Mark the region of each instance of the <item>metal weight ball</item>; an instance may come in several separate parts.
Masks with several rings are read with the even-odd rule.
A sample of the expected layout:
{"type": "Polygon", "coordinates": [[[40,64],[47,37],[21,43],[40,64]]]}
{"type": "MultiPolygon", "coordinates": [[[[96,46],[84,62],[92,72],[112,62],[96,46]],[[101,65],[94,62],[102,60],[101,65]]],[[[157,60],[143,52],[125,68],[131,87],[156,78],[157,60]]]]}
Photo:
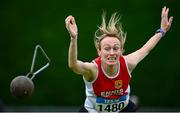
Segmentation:
{"type": "Polygon", "coordinates": [[[12,94],[13,95],[18,98],[20,99],[30,97],[33,93],[34,89],[34,85],[31,79],[26,76],[18,76],[14,78],[11,82],[10,87],[10,91],[12,94]]]}
{"type": "Polygon", "coordinates": [[[35,76],[43,70],[47,68],[50,64],[50,60],[46,53],[45,52],[40,45],[36,45],[34,52],[34,53],[31,66],[30,72],[25,76],[21,75],[22,76],[18,76],[13,79],[10,84],[10,91],[12,94],[13,95],[18,98],[20,99],[24,98],[29,97],[33,94],[34,90],[34,86],[33,81],[32,81],[35,76]],[[38,50],[38,49],[41,50],[42,53],[46,58],[48,62],[45,64],[47,65],[45,65],[39,69],[38,68],[35,72],[34,69],[35,63],[38,50]]]}

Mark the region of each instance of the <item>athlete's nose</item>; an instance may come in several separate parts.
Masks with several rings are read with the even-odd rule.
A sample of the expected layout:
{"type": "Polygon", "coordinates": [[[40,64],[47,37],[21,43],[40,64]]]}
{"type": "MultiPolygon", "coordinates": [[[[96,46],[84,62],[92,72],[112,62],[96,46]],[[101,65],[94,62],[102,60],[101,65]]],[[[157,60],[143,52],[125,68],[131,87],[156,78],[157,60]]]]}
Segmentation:
{"type": "Polygon", "coordinates": [[[114,54],[114,50],[112,48],[110,51],[110,54],[114,54]]]}

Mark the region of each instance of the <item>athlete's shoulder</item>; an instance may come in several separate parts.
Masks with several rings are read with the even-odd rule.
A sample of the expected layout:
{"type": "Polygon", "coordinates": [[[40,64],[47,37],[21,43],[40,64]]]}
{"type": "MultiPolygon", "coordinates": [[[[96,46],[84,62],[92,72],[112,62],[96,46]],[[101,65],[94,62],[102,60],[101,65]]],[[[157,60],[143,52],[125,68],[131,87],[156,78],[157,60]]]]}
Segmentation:
{"type": "Polygon", "coordinates": [[[100,57],[97,57],[92,61],[99,62],[101,61],[101,58],[100,57]]]}

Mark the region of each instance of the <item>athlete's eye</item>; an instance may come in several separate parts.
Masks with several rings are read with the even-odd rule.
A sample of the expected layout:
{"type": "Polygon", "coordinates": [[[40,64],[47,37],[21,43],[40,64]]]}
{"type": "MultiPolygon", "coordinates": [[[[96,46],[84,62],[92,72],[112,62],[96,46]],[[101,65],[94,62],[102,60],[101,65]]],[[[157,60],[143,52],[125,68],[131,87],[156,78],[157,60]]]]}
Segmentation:
{"type": "Polygon", "coordinates": [[[110,51],[112,49],[109,47],[105,47],[104,50],[106,51],[110,51]]]}
{"type": "Polygon", "coordinates": [[[116,46],[112,49],[115,51],[117,51],[121,48],[117,46],[116,46]]]}

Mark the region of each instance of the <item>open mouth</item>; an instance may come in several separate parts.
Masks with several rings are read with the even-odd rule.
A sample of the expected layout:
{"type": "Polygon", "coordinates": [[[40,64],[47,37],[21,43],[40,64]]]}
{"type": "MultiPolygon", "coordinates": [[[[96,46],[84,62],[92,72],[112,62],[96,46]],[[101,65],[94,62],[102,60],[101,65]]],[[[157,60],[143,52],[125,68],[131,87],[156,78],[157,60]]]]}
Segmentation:
{"type": "Polygon", "coordinates": [[[108,61],[116,61],[117,58],[115,57],[110,57],[106,59],[108,59],[108,61]]]}

